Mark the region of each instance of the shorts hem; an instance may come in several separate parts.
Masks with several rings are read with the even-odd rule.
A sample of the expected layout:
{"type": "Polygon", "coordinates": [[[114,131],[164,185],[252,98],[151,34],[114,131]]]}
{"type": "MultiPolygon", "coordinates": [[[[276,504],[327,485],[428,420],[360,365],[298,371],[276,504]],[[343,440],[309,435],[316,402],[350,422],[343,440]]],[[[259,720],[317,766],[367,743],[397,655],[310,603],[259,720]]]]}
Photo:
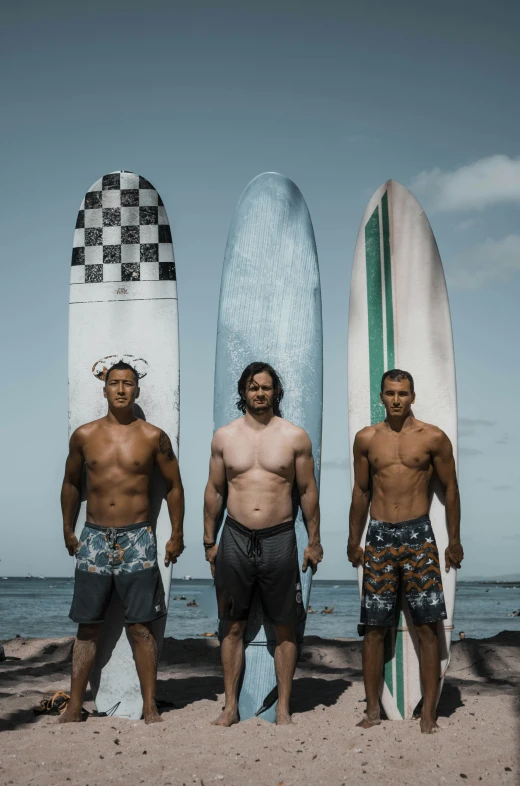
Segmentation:
{"type": "Polygon", "coordinates": [[[167,610],[162,612],[158,613],[153,616],[149,616],[144,619],[141,616],[139,619],[131,620],[125,618],[124,623],[125,625],[142,624],[149,622],[153,622],[163,617],[167,616],[167,610]]]}
{"type": "Polygon", "coordinates": [[[76,624],[88,624],[92,625],[97,624],[102,624],[104,621],[104,619],[97,620],[85,619],[79,619],[69,614],[68,616],[70,620],[76,624]]]}
{"type": "Polygon", "coordinates": [[[367,626],[378,627],[384,627],[388,628],[395,627],[395,622],[393,619],[390,621],[378,621],[364,620],[360,620],[360,624],[367,626]]]}
{"type": "Polygon", "coordinates": [[[218,618],[219,622],[247,622],[249,616],[241,617],[219,616],[218,618]]]}
{"type": "Polygon", "coordinates": [[[412,621],[415,626],[423,624],[429,624],[437,622],[442,622],[447,619],[447,615],[443,617],[439,617],[422,619],[418,621],[412,619],[412,621]]]}

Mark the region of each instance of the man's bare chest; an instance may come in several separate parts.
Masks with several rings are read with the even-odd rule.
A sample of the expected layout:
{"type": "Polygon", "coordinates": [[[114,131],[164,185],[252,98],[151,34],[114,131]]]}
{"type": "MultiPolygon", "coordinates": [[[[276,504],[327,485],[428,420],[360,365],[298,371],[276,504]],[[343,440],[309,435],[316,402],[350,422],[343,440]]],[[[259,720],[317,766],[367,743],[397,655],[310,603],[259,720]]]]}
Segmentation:
{"type": "Polygon", "coordinates": [[[131,436],[123,439],[92,439],[84,448],[84,453],[86,465],[89,472],[99,476],[103,474],[118,472],[126,474],[139,474],[151,472],[154,462],[154,456],[151,447],[146,441],[135,436],[131,436]]]}
{"type": "Polygon", "coordinates": [[[294,450],[291,445],[279,439],[265,439],[245,440],[230,440],[224,449],[224,461],[228,478],[232,478],[256,470],[277,475],[292,480],[294,476],[294,450]]]}
{"type": "Polygon", "coordinates": [[[427,472],[432,466],[431,447],[428,439],[423,434],[415,432],[411,434],[393,434],[384,433],[375,435],[370,443],[368,454],[369,462],[373,473],[391,469],[399,470],[399,468],[427,472]]]}

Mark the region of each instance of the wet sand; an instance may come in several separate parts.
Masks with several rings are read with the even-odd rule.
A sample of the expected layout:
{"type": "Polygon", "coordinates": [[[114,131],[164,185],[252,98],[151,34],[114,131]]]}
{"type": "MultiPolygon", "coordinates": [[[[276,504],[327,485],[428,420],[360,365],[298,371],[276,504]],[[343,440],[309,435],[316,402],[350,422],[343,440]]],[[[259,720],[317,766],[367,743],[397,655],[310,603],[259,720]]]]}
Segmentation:
{"type": "MultiPolygon", "coordinates": [[[[55,717],[33,715],[32,709],[48,691],[69,690],[71,639],[15,639],[4,643],[6,655],[22,659],[0,663],[0,785],[99,786],[116,783],[207,786],[217,783],[239,786],[382,784],[386,786],[430,786],[434,784],[520,784],[520,634],[504,632],[490,639],[456,642],[439,707],[439,733],[421,736],[418,721],[384,723],[368,731],[356,728],[365,708],[359,640],[306,638],[293,689],[293,726],[279,727],[253,719],[226,730],[209,725],[222,707],[223,687],[216,639],[166,640],[161,655],[157,697],[175,704],[163,712],[164,723],[152,726],[117,718],[92,718],[81,724],[58,725],[55,717]]],[[[93,709],[87,696],[84,707],[93,709]]]]}

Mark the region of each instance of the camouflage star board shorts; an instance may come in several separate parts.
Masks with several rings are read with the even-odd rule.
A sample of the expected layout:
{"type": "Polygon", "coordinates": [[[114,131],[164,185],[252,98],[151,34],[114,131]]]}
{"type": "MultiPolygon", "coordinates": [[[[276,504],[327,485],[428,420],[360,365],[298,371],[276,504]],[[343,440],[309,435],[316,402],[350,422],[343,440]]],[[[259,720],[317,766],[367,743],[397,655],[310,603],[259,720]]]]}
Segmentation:
{"type": "Polygon", "coordinates": [[[413,621],[416,625],[435,622],[447,618],[442,583],[439,556],[431,523],[427,515],[415,519],[394,524],[370,519],[365,545],[362,600],[361,605],[361,622],[366,625],[381,626],[395,626],[395,610],[399,587],[402,582],[413,621]]]}
{"type": "Polygon", "coordinates": [[[74,622],[87,624],[102,623],[114,589],[123,605],[126,624],[150,622],[166,614],[164,591],[157,561],[157,549],[155,535],[149,522],[143,522],[123,527],[109,528],[86,522],[80,536],[76,557],[74,594],[69,616],[74,622]]]}

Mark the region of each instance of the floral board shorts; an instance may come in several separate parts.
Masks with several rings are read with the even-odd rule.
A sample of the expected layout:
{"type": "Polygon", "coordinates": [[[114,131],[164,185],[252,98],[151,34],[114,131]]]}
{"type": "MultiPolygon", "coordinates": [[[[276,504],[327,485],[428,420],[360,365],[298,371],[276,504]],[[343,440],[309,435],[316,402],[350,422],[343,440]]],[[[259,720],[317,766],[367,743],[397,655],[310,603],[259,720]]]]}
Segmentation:
{"type": "Polygon", "coordinates": [[[436,622],[447,618],[438,551],[431,523],[428,515],[395,524],[370,519],[365,545],[362,600],[361,605],[361,624],[390,627],[395,625],[396,605],[399,587],[402,583],[414,625],[436,622]]]}
{"type": "Polygon", "coordinates": [[[80,536],[76,557],[74,594],[69,616],[74,622],[86,624],[103,622],[114,589],[122,604],[127,624],[140,623],[152,621],[166,614],[164,591],[157,561],[157,547],[154,533],[149,522],[143,522],[123,527],[109,528],[86,522],[80,536]]]}

